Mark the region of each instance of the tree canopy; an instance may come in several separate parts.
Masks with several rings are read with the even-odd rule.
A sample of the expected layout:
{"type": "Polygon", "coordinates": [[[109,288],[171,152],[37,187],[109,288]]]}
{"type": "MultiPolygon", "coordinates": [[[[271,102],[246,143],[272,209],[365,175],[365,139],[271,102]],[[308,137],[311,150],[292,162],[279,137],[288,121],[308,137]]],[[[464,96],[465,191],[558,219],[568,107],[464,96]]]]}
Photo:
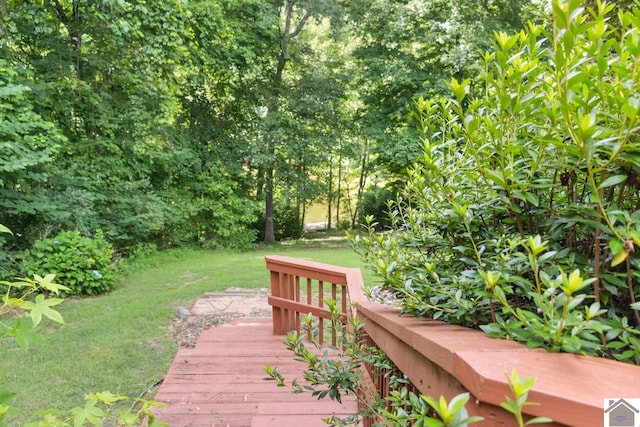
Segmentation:
{"type": "Polygon", "coordinates": [[[260,239],[268,241],[300,232],[308,204],[321,202],[328,206],[329,222],[357,221],[360,201],[369,182],[384,185],[406,178],[408,169],[421,155],[421,140],[410,117],[417,98],[448,98],[446,80],[471,78],[470,91],[478,91],[483,52],[491,47],[494,31],[514,32],[549,12],[542,1],[355,0],[351,1],[271,0],[121,1],[54,0],[45,2],[7,1],[0,2],[0,221],[18,233],[9,239],[15,248],[26,248],[39,239],[61,230],[77,230],[88,236],[100,229],[119,252],[127,253],[142,243],[164,247],[184,244],[241,246],[260,239]]]}

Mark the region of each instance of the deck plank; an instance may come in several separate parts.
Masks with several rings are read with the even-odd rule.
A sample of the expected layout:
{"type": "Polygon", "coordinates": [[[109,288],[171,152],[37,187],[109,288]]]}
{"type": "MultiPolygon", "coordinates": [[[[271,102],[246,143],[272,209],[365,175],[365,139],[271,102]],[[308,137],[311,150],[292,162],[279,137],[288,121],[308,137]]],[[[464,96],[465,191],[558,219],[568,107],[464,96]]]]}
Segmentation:
{"type": "Polygon", "coordinates": [[[323,426],[322,419],[334,415],[343,416],[357,411],[357,402],[344,399],[342,404],[328,400],[319,400],[309,394],[292,394],[289,389],[276,387],[273,382],[265,381],[264,367],[268,364],[275,366],[287,378],[301,378],[305,364],[295,361],[282,342],[285,337],[273,335],[272,319],[251,319],[241,318],[220,326],[203,331],[194,349],[180,349],[154,399],[166,403],[166,407],[154,408],[154,416],[173,427],[241,427],[280,426],[294,425],[299,426],[323,426]]]}

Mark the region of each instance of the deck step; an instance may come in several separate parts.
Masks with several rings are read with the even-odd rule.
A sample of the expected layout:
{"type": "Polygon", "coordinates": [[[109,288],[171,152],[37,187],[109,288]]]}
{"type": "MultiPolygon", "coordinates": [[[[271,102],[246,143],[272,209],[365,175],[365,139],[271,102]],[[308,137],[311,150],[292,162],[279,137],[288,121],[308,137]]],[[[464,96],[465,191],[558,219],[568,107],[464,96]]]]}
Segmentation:
{"type": "Polygon", "coordinates": [[[203,331],[194,349],[179,350],[154,400],[166,403],[166,407],[154,408],[153,416],[173,427],[248,427],[287,426],[304,427],[327,426],[321,420],[332,415],[343,416],[357,411],[357,402],[345,399],[342,404],[325,399],[319,400],[309,394],[294,394],[285,388],[278,388],[273,382],[265,381],[264,367],[268,364],[275,366],[288,379],[301,378],[305,365],[295,360],[283,344],[284,336],[274,336],[271,318],[261,319],[237,319],[224,325],[203,331]]]}
{"type": "Polygon", "coordinates": [[[329,400],[320,400],[312,402],[306,402],[297,404],[273,402],[268,404],[260,404],[257,408],[257,415],[252,418],[251,427],[323,427],[328,425],[322,420],[333,416],[344,417],[352,413],[354,408],[352,404],[348,403],[343,405],[329,400]]]}

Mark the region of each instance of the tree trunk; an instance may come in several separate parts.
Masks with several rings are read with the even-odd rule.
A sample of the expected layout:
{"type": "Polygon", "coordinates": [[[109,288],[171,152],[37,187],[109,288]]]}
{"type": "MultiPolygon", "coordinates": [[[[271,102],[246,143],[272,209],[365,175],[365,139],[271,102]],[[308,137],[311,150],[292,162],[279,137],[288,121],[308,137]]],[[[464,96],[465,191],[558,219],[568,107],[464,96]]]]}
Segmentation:
{"type": "Polygon", "coordinates": [[[353,213],[352,220],[352,227],[355,227],[362,197],[365,188],[367,176],[368,145],[368,143],[365,143],[365,148],[361,156],[361,165],[359,181],[357,192],[357,196],[356,205],[353,213]]]}
{"type": "MultiPolygon", "coordinates": [[[[294,6],[299,0],[287,0],[285,3],[285,26],[282,32],[281,46],[276,73],[274,77],[273,86],[272,112],[277,113],[279,109],[283,73],[288,59],[288,49],[290,41],[301,32],[306,22],[310,16],[310,11],[307,11],[292,31],[294,6]]],[[[273,206],[274,174],[275,141],[267,135],[267,151],[269,159],[265,175],[266,179],[265,186],[265,232],[264,243],[275,243],[275,238],[273,218],[274,217],[273,206]]]]}
{"type": "Polygon", "coordinates": [[[333,188],[332,184],[333,178],[333,164],[332,159],[333,161],[332,155],[329,159],[329,168],[328,187],[328,191],[327,198],[328,202],[327,211],[327,225],[326,229],[329,230],[331,229],[332,217],[332,206],[333,194],[332,196],[333,188]]]}
{"type": "Polygon", "coordinates": [[[306,181],[305,177],[306,173],[306,168],[303,159],[299,159],[296,168],[297,175],[296,204],[296,212],[297,218],[301,225],[304,226],[304,202],[306,199],[306,181]]]}
{"type": "Polygon", "coordinates": [[[338,180],[337,186],[336,205],[336,225],[337,229],[340,229],[340,209],[341,195],[342,187],[341,189],[342,177],[342,154],[340,149],[338,159],[338,174],[337,172],[338,180]]]}
{"type": "Polygon", "coordinates": [[[5,0],[0,0],[0,46],[2,45],[2,41],[6,36],[7,40],[6,39],[5,43],[8,43],[8,34],[5,34],[5,28],[3,24],[5,18],[7,7],[7,1],[5,0]]]}
{"type": "Polygon", "coordinates": [[[273,214],[274,216],[273,203],[273,175],[274,171],[272,166],[266,171],[265,206],[265,232],[264,243],[274,243],[275,241],[274,221],[273,214]]]}

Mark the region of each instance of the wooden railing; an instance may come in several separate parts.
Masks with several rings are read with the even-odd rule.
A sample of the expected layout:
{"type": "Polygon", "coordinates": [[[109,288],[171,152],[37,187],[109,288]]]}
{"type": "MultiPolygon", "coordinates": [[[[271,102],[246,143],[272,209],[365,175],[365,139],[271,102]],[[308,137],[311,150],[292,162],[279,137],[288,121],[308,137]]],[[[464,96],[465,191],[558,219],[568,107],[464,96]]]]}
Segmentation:
{"type": "MultiPolygon", "coordinates": [[[[492,339],[480,331],[449,325],[443,322],[402,316],[393,308],[368,301],[362,293],[363,283],[359,270],[339,267],[286,257],[269,256],[266,264],[271,273],[272,296],[268,299],[273,308],[274,334],[285,334],[291,330],[299,330],[301,316],[310,313],[322,322],[330,317],[330,311],[324,303],[327,297],[340,301],[341,315],[345,321],[352,313],[352,302],[370,340],[385,353],[399,371],[404,373],[421,394],[437,397],[443,395],[447,400],[464,391],[472,395],[467,406],[470,415],[479,415],[485,418],[478,426],[514,426],[514,417],[499,406],[510,393],[507,377],[515,367],[522,378],[536,377],[536,385],[529,394],[529,401],[540,404],[525,407],[525,417],[545,416],[555,420],[547,426],[602,426],[605,414],[605,399],[639,398],[640,367],[594,357],[562,353],[549,353],[541,349],[530,349],[523,345],[512,341],[492,339]]],[[[380,397],[388,396],[390,391],[384,373],[372,372],[376,390],[380,397]]]]}
{"type": "MultiPolygon", "coordinates": [[[[325,335],[329,332],[331,345],[336,347],[339,333],[331,321],[332,313],[327,303],[329,298],[339,307],[339,316],[344,325],[348,326],[348,321],[355,313],[355,306],[366,299],[363,292],[364,286],[360,270],[356,268],[346,268],[283,256],[267,256],[266,261],[271,279],[271,294],[267,300],[272,307],[273,319],[273,331],[275,335],[284,335],[292,331],[300,333],[302,316],[312,315],[317,323],[318,340],[321,344],[329,341],[325,335]]],[[[372,396],[388,396],[390,391],[388,375],[367,365],[362,372],[363,382],[363,395],[372,396]]],[[[365,419],[361,425],[365,427],[372,427],[375,421],[371,419],[365,419]]]]}
{"type": "Polygon", "coordinates": [[[329,299],[335,302],[340,312],[341,319],[345,322],[352,315],[355,303],[358,295],[362,295],[363,282],[359,269],[345,268],[282,256],[267,256],[266,261],[271,277],[271,294],[268,298],[269,303],[272,307],[274,335],[284,335],[290,331],[300,331],[301,317],[309,314],[317,319],[319,339],[322,344],[325,340],[325,332],[329,331],[332,345],[336,345],[336,331],[330,327],[331,312],[327,303],[329,299]]]}

